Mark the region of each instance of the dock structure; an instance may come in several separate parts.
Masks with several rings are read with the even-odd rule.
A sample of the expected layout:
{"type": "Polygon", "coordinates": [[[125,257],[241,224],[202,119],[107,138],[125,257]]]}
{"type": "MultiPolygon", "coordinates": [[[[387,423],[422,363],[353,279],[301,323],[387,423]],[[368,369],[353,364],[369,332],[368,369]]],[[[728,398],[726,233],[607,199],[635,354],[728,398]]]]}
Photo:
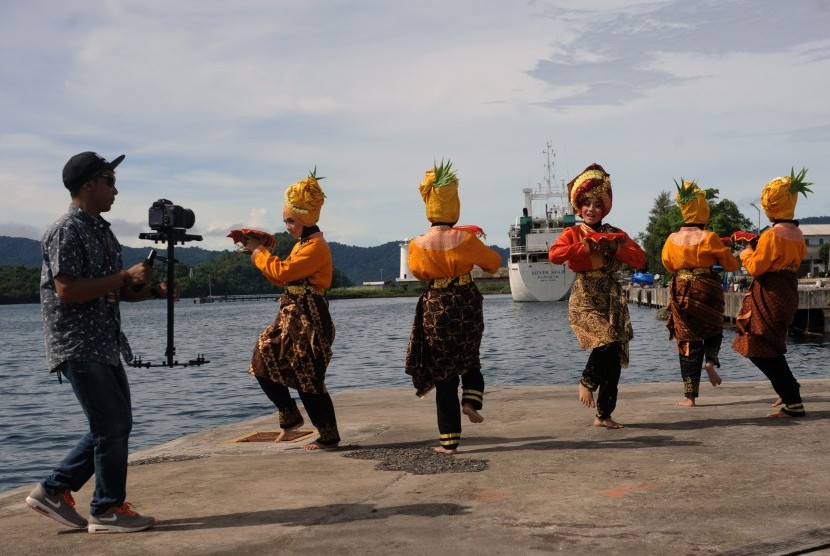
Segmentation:
{"type": "Polygon", "coordinates": [[[240,295],[230,295],[206,296],[194,298],[194,303],[199,304],[219,302],[235,302],[248,301],[271,300],[276,300],[280,296],[277,294],[242,294],[240,295]]]}
{"type": "MultiPolygon", "coordinates": [[[[803,280],[798,285],[799,304],[791,330],[811,334],[822,334],[830,332],[830,285],[821,280],[803,280]]],[[[624,291],[629,303],[654,308],[660,308],[667,307],[669,302],[669,287],[651,287],[625,286],[624,291]]],[[[725,296],[724,321],[734,324],[743,302],[746,292],[726,291],[725,296]]]]}

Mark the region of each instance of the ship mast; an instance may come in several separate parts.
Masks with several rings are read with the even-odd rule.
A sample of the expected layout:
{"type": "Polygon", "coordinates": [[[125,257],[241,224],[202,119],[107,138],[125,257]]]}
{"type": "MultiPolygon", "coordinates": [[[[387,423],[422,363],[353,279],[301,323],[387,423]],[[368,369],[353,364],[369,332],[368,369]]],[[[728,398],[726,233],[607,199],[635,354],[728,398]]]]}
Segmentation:
{"type": "Polygon", "coordinates": [[[546,156],[545,173],[545,182],[547,186],[547,193],[552,196],[553,194],[552,188],[554,159],[556,155],[549,140],[546,145],[546,149],[542,152],[546,156]]]}
{"type": "Polygon", "coordinates": [[[568,212],[568,205],[563,185],[562,191],[554,191],[553,184],[555,178],[554,173],[555,158],[556,154],[549,140],[542,154],[545,155],[545,162],[544,183],[539,183],[535,191],[529,188],[525,188],[523,192],[525,196],[525,205],[529,215],[533,215],[532,206],[532,201],[546,201],[545,205],[544,218],[551,219],[551,211],[555,212],[554,219],[558,218],[568,212]],[[547,200],[558,198],[558,202],[554,202],[554,208],[548,207],[547,200]]]}

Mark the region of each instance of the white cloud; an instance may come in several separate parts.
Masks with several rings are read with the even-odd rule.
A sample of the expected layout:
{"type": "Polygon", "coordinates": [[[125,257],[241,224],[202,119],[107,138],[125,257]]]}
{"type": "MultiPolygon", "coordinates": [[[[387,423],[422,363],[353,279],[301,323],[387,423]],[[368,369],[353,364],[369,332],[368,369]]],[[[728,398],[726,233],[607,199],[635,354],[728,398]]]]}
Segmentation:
{"type": "Polygon", "coordinates": [[[800,165],[809,167],[816,194],[798,210],[804,216],[828,213],[826,150],[830,132],[830,112],[825,101],[830,71],[830,10],[827,2],[730,1],[615,1],[453,2],[337,2],[101,1],[71,4],[54,0],[36,0],[0,6],[0,182],[7,211],[0,224],[43,229],[66,208],[68,197],[60,182],[60,169],[71,154],[92,148],[109,158],[127,153],[119,172],[119,195],[111,213],[125,244],[140,245],[135,231],[146,228],[147,208],[161,197],[196,211],[195,233],[205,234],[204,248],[231,248],[226,230],[244,225],[279,230],[283,189],[317,164],[328,197],[320,223],[330,240],[368,246],[410,237],[427,229],[417,185],[433,158],[451,157],[461,176],[462,220],[484,226],[490,241],[506,246],[506,231],[522,208],[521,188],[542,180],[542,151],[548,139],[558,148],[558,177],[568,179],[592,161],[601,162],[611,173],[617,195],[609,221],[633,234],[643,230],[654,196],[682,173],[717,188],[754,219],[750,204],[767,180],[800,165]]]}
{"type": "Polygon", "coordinates": [[[44,230],[37,227],[22,223],[11,221],[10,222],[0,223],[0,236],[16,237],[40,240],[43,235],[44,230]]]}

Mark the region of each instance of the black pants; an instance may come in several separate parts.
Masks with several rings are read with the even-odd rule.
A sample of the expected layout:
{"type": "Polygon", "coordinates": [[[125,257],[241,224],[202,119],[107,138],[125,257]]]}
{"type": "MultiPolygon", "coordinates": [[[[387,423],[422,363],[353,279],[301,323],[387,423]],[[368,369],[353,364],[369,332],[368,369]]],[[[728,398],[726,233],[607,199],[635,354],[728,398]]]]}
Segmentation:
{"type": "Polygon", "coordinates": [[[621,373],[621,365],[620,361],[621,347],[618,341],[593,349],[586,364],[580,383],[592,392],[598,391],[596,399],[596,416],[601,419],[610,419],[616,406],[618,391],[618,384],[621,373]]]}
{"type": "MultiPolygon", "coordinates": [[[[337,445],[340,440],[333,404],[329,392],[315,394],[298,391],[301,400],[306,411],[314,426],[321,435],[316,441],[322,445],[337,445]]],[[[270,379],[256,376],[261,388],[278,409],[281,428],[288,429],[302,424],[303,419],[287,387],[274,382],[270,379]]]]}
{"type": "Polygon", "coordinates": [[[776,357],[764,358],[752,357],[748,358],[768,377],[775,391],[780,398],[784,405],[781,410],[784,413],[793,416],[805,416],[805,412],[800,394],[800,386],[791,371],[783,354],[776,357]]]}
{"type": "Polygon", "coordinates": [[[469,404],[476,410],[481,409],[483,404],[484,380],[480,370],[471,370],[461,376],[462,396],[460,405],[458,396],[459,376],[443,381],[436,381],[436,398],[437,418],[440,437],[440,445],[446,449],[457,449],[461,436],[461,405],[469,404]]]}
{"type": "Polygon", "coordinates": [[[689,342],[689,355],[687,356],[681,353],[679,356],[681,372],[684,384],[684,396],[688,398],[694,399],[699,396],[699,386],[701,378],[701,372],[704,361],[713,363],[716,367],[720,367],[718,356],[723,337],[720,333],[703,341],[689,342]]]}

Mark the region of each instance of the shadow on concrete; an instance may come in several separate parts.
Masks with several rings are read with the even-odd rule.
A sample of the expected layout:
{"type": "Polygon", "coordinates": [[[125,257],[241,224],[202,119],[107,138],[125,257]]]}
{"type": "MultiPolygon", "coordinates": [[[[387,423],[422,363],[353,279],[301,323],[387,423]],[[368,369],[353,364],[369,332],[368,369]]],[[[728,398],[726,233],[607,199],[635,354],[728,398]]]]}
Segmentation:
{"type": "Polygon", "coordinates": [[[794,555],[815,553],[828,554],[824,550],[830,548],[830,525],[816,528],[797,531],[790,535],[760,541],[717,553],[722,556],[769,555],[794,555]]]}
{"type": "MultiPolygon", "coordinates": [[[[698,398],[698,401],[703,401],[698,405],[702,408],[709,407],[723,407],[745,405],[759,405],[771,408],[775,397],[771,396],[772,397],[766,397],[755,400],[743,400],[730,402],[712,403],[707,403],[707,401],[713,399],[710,397],[698,398]]],[[[804,397],[802,401],[809,411],[809,403],[821,403],[830,401],[830,398],[824,397],[804,397]]]]}
{"type": "MultiPolygon", "coordinates": [[[[463,437],[459,454],[470,454],[524,450],[581,450],[604,449],[634,449],[650,447],[661,447],[699,446],[703,443],[697,441],[683,440],[678,440],[671,436],[660,435],[656,436],[628,436],[598,440],[557,440],[549,436],[515,437],[469,436],[463,437]],[[487,445],[487,447],[473,448],[481,445],[487,445]]],[[[423,448],[427,450],[437,444],[436,440],[412,441],[411,442],[354,446],[354,449],[405,448],[423,448]]],[[[622,431],[607,431],[611,434],[626,434],[622,431]]]]}
{"type": "Polygon", "coordinates": [[[448,503],[423,503],[386,507],[379,507],[369,504],[336,504],[304,508],[278,509],[249,512],[232,513],[188,518],[164,520],[157,524],[153,531],[164,532],[269,525],[282,525],[291,527],[302,526],[321,526],[369,520],[381,520],[400,515],[426,517],[456,516],[469,514],[470,508],[458,504],[448,503]]]}
{"type": "MultiPolygon", "coordinates": [[[[419,448],[430,449],[438,444],[438,438],[432,438],[428,439],[407,442],[397,442],[377,444],[368,444],[352,445],[351,449],[362,449],[397,448],[401,449],[410,448],[419,448]]],[[[547,441],[551,440],[551,436],[537,436],[521,438],[479,437],[462,436],[462,445],[479,444],[488,444],[498,442],[505,442],[509,443],[535,441],[547,441]]]]}
{"type": "MultiPolygon", "coordinates": [[[[689,446],[700,446],[702,442],[685,440],[676,440],[673,436],[658,435],[654,436],[643,436],[612,438],[601,440],[556,440],[549,437],[542,441],[535,441],[535,437],[531,439],[515,438],[483,437],[472,437],[465,439],[461,449],[463,454],[475,454],[525,450],[578,450],[659,448],[689,446]],[[476,448],[472,446],[487,444],[487,447],[476,448]]],[[[625,434],[617,431],[609,431],[609,434],[625,434]]]]}
{"type": "MultiPolygon", "coordinates": [[[[799,426],[813,420],[824,420],[830,418],[830,411],[820,411],[810,412],[808,407],[807,416],[803,418],[767,418],[763,416],[748,418],[724,419],[714,419],[716,418],[686,420],[661,423],[626,423],[626,428],[633,429],[676,430],[690,430],[719,427],[751,426],[760,427],[782,427],[799,426]]],[[[696,407],[687,411],[697,411],[696,407]]],[[[776,411],[771,407],[769,412],[776,411]]]]}

